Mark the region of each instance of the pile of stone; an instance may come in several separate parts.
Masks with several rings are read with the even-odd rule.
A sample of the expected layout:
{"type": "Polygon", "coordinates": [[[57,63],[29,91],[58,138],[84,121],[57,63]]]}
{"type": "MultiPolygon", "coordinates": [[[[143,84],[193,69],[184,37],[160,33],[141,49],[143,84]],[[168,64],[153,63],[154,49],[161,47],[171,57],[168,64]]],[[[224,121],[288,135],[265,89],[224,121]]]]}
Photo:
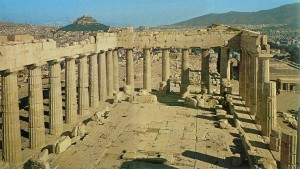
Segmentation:
{"type": "Polygon", "coordinates": [[[190,95],[185,97],[184,103],[187,107],[198,108],[215,108],[219,103],[219,101],[217,97],[208,95],[206,94],[199,94],[195,95],[190,95]]]}
{"type": "Polygon", "coordinates": [[[282,112],[281,116],[283,117],[284,121],[291,125],[294,129],[297,129],[298,125],[298,123],[295,117],[290,114],[283,112],[282,112]]]}
{"type": "Polygon", "coordinates": [[[221,129],[228,129],[232,126],[228,123],[228,119],[226,117],[227,112],[224,110],[222,105],[217,105],[216,104],[215,109],[216,116],[218,120],[218,124],[221,129]]]}
{"type": "Polygon", "coordinates": [[[54,164],[50,164],[52,159],[53,157],[54,159],[54,154],[60,154],[66,151],[73,144],[74,144],[86,136],[85,124],[81,123],[80,123],[73,127],[73,128],[70,136],[62,136],[57,139],[54,143],[48,146],[49,147],[42,150],[42,151],[34,156],[25,164],[25,168],[40,168],[44,169],[57,168],[57,166],[50,166],[54,164]],[[53,154],[52,158],[50,158],[50,154],[53,154]]]}

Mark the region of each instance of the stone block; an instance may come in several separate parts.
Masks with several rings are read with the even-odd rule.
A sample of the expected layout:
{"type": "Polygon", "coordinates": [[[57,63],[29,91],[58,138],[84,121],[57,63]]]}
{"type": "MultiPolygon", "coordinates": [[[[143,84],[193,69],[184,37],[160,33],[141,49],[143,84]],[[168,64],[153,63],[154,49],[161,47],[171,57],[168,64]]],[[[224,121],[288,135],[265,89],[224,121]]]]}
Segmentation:
{"type": "Polygon", "coordinates": [[[38,159],[41,161],[48,161],[49,155],[48,149],[44,149],[38,156],[38,159]]]}
{"type": "Polygon", "coordinates": [[[69,136],[66,136],[60,140],[57,144],[55,149],[55,153],[60,154],[67,150],[71,145],[71,140],[69,136]]]}
{"type": "Polygon", "coordinates": [[[126,96],[124,92],[117,92],[114,96],[114,102],[117,103],[122,101],[126,99],[126,96]]]}
{"type": "Polygon", "coordinates": [[[281,144],[281,140],[278,138],[277,138],[271,136],[270,138],[270,142],[269,147],[271,150],[279,152],[280,150],[281,144]]]}

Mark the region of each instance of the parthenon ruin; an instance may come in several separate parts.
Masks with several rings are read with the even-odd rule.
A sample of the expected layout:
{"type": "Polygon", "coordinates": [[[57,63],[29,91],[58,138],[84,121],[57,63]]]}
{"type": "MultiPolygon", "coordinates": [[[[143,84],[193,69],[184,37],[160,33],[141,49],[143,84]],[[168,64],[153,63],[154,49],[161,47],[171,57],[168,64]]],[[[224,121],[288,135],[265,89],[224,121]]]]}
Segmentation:
{"type": "MultiPolygon", "coordinates": [[[[20,167],[34,155],[38,153],[48,145],[52,144],[66,131],[82,122],[85,118],[93,115],[101,103],[111,99],[117,99],[120,92],[128,95],[128,101],[132,102],[139,98],[135,89],[134,61],[133,52],[135,48],[143,49],[143,92],[151,93],[153,84],[151,79],[156,75],[151,74],[151,48],[160,48],[162,52],[162,76],[159,85],[159,97],[166,97],[170,92],[170,66],[169,49],[175,47],[181,50],[182,58],[180,92],[181,100],[196,100],[197,104],[192,107],[197,109],[200,104],[194,96],[190,86],[190,79],[191,71],[189,65],[189,52],[191,48],[201,48],[201,83],[200,87],[202,95],[215,96],[220,102],[214,107],[217,114],[224,112],[217,108],[227,107],[227,111],[234,115],[234,123],[239,132],[243,147],[250,166],[276,168],[279,163],[273,153],[281,154],[280,165],[284,168],[300,168],[299,145],[299,117],[298,121],[298,136],[292,133],[278,132],[276,121],[276,82],[270,81],[269,72],[270,47],[267,43],[267,36],[248,30],[243,30],[223,25],[212,25],[206,29],[188,30],[159,31],[155,32],[144,31],[136,32],[131,29],[123,29],[110,33],[103,32],[90,34],[89,39],[80,42],[58,46],[54,40],[50,39],[19,42],[11,41],[0,44],[0,61],[1,83],[2,89],[1,94],[3,133],[2,145],[3,161],[7,162],[11,167],[20,167]],[[29,147],[24,150],[21,145],[21,138],[17,72],[24,69],[28,69],[29,125],[29,147]],[[210,66],[210,48],[219,48],[218,60],[220,64],[220,72],[221,83],[219,93],[215,94],[211,88],[210,66]],[[45,133],[43,99],[42,66],[49,65],[49,71],[49,135],[45,133]],[[239,81],[238,94],[233,93],[230,75],[232,70],[229,59],[229,51],[231,47],[240,51],[239,70],[238,77],[239,81]],[[120,86],[119,79],[119,49],[124,49],[126,53],[126,86],[120,86]],[[266,138],[270,139],[268,148],[260,148],[250,143],[257,142],[265,142],[266,138]],[[61,62],[65,63],[65,77],[64,90],[62,90],[61,73],[61,62]],[[248,130],[252,125],[255,129],[254,134],[248,130]],[[65,105],[63,105],[62,93],[65,94],[65,105]],[[255,128],[257,124],[261,128],[255,128]]],[[[158,96],[149,93],[150,102],[156,101],[158,96]]]]}

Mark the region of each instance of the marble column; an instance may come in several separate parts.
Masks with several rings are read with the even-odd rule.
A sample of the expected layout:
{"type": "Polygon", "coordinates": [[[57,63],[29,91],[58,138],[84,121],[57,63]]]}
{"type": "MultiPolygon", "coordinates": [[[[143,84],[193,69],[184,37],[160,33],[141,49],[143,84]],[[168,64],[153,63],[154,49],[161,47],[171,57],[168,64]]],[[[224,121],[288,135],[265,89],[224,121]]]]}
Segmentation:
{"type": "Polygon", "coordinates": [[[98,80],[98,68],[97,57],[97,53],[93,54],[89,57],[89,89],[90,101],[90,105],[93,109],[94,108],[98,107],[99,103],[99,97],[98,80]]]}
{"type": "Polygon", "coordinates": [[[170,61],[169,52],[169,48],[162,48],[162,81],[165,82],[166,82],[166,89],[167,93],[170,92],[170,61]]]}
{"type": "Polygon", "coordinates": [[[118,54],[118,49],[114,49],[113,52],[113,76],[114,80],[113,78],[114,86],[114,91],[117,92],[119,91],[119,66],[118,61],[119,63],[118,54]]]}
{"type": "Polygon", "coordinates": [[[244,101],[245,97],[245,91],[246,93],[245,87],[246,89],[245,82],[245,52],[242,48],[240,51],[240,56],[239,71],[239,94],[243,99],[244,101]]]}
{"type": "Polygon", "coordinates": [[[77,122],[77,102],[76,83],[76,70],[75,59],[70,57],[65,59],[65,99],[65,115],[66,123],[68,124],[72,124],[77,122]]]}
{"type": "Polygon", "coordinates": [[[33,149],[38,149],[44,146],[45,144],[45,132],[44,119],[43,98],[43,91],[42,76],[41,67],[35,66],[30,66],[28,67],[29,71],[29,82],[28,86],[29,96],[29,136],[30,148],[33,149]]]}
{"type": "Polygon", "coordinates": [[[227,47],[221,47],[220,50],[221,50],[220,55],[220,79],[227,78],[229,81],[230,79],[230,67],[229,52],[229,48],[227,47]]]}
{"type": "Polygon", "coordinates": [[[261,54],[257,56],[258,61],[258,65],[257,82],[257,112],[255,118],[255,120],[257,124],[261,124],[262,117],[265,109],[264,107],[265,105],[263,101],[264,89],[264,83],[268,81],[269,81],[269,59],[271,55],[267,54],[261,54]]]}
{"type": "Polygon", "coordinates": [[[144,48],[144,52],[143,67],[143,88],[149,92],[151,92],[152,88],[151,83],[151,63],[150,48],[144,48]]]}
{"type": "Polygon", "coordinates": [[[98,78],[99,82],[99,100],[102,101],[106,101],[107,97],[107,84],[106,79],[107,81],[106,74],[106,56],[104,51],[101,51],[98,57],[98,70],[99,80],[98,78]]]}
{"type": "Polygon", "coordinates": [[[246,92],[245,101],[247,107],[250,107],[250,102],[251,88],[250,90],[251,86],[251,77],[250,79],[251,73],[251,69],[250,71],[251,67],[251,56],[247,53],[246,52],[245,59],[245,65],[246,63],[245,68],[246,74],[245,78],[245,82],[246,88],[245,87],[246,92]]]}
{"type": "Polygon", "coordinates": [[[88,86],[88,82],[89,80],[88,73],[87,56],[85,55],[81,55],[78,60],[78,100],[79,98],[78,105],[78,114],[80,115],[84,115],[89,113],[89,101],[88,86]]]}
{"type": "Polygon", "coordinates": [[[181,78],[180,93],[181,95],[185,95],[184,94],[189,91],[187,91],[189,83],[189,49],[187,48],[182,48],[182,59],[181,74],[181,78]]]}
{"type": "Polygon", "coordinates": [[[114,76],[113,69],[113,62],[112,49],[109,49],[106,53],[106,74],[107,82],[106,80],[107,84],[107,93],[108,97],[112,97],[113,96],[114,86],[114,78],[113,74],[114,76]]]}
{"type": "Polygon", "coordinates": [[[250,68],[251,66],[250,72],[251,70],[250,85],[250,114],[252,115],[256,115],[257,109],[257,75],[258,71],[257,66],[257,56],[253,55],[255,56],[251,56],[251,63],[250,68]]]}
{"type": "Polygon", "coordinates": [[[49,108],[50,116],[50,134],[55,135],[60,135],[63,131],[63,119],[62,104],[62,100],[61,81],[61,69],[60,62],[53,61],[49,63],[50,69],[50,81],[49,100],[50,104],[49,108]]]}
{"type": "Polygon", "coordinates": [[[299,169],[300,167],[300,112],[299,114],[300,110],[300,107],[298,110],[298,122],[297,137],[297,168],[299,169]]]}
{"type": "Polygon", "coordinates": [[[162,81],[167,81],[165,82],[169,81],[170,75],[170,61],[169,52],[169,48],[163,48],[162,51],[162,81]]]}
{"type": "Polygon", "coordinates": [[[281,143],[281,149],[280,156],[281,156],[280,160],[280,164],[281,168],[288,169],[296,169],[297,165],[297,155],[297,135],[291,132],[282,132],[281,143]]]}
{"type": "Polygon", "coordinates": [[[134,70],[133,55],[133,49],[126,49],[126,85],[127,85],[131,86],[132,90],[133,92],[134,90],[134,70]]]}
{"type": "Polygon", "coordinates": [[[1,90],[2,98],[2,105],[3,107],[2,112],[2,130],[3,134],[2,147],[3,160],[13,165],[19,164],[22,162],[21,141],[20,123],[19,116],[19,106],[18,89],[17,72],[11,73],[1,73],[2,91],[1,90]]]}
{"type": "Polygon", "coordinates": [[[201,88],[206,88],[209,95],[210,93],[210,77],[209,68],[209,64],[210,60],[209,62],[210,55],[209,50],[211,49],[202,49],[202,53],[201,70],[201,88]]]}
{"type": "Polygon", "coordinates": [[[263,104],[266,104],[265,109],[262,117],[263,117],[261,121],[261,129],[262,135],[270,137],[271,131],[273,127],[274,129],[276,122],[276,82],[270,81],[264,83],[264,90],[265,91],[263,96],[263,104]]]}

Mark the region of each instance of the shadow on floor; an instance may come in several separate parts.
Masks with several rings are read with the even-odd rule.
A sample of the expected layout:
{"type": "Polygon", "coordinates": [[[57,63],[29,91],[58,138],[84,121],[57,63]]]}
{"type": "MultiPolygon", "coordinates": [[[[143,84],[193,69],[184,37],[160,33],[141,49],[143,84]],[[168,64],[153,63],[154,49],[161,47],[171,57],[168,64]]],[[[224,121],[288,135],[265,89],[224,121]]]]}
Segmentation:
{"type": "Polygon", "coordinates": [[[121,166],[120,165],[120,169],[177,169],[177,168],[164,164],[167,160],[163,158],[139,158],[141,159],[136,159],[131,161],[127,161],[123,162],[121,166]]]}
{"type": "Polygon", "coordinates": [[[210,163],[210,164],[225,168],[229,168],[230,166],[230,162],[228,158],[224,159],[220,158],[205,154],[197,152],[187,150],[183,152],[182,155],[189,158],[194,159],[208,163],[210,163]]]}

